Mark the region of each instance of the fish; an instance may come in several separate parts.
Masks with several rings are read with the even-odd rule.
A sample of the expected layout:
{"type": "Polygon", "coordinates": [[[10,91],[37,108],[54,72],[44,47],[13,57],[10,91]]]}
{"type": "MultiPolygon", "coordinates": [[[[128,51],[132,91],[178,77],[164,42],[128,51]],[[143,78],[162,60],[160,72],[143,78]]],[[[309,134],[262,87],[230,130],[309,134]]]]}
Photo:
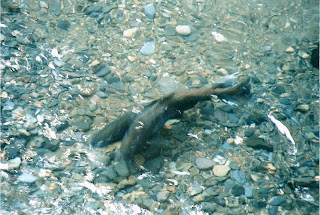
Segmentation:
{"type": "Polygon", "coordinates": [[[237,97],[237,96],[248,95],[250,92],[250,78],[247,78],[232,86],[226,86],[222,83],[214,84],[208,87],[200,88],[194,88],[177,91],[153,101],[148,105],[139,113],[129,111],[125,113],[117,119],[104,127],[103,129],[94,134],[91,140],[91,145],[94,147],[103,147],[112,143],[122,140],[120,147],[120,153],[125,160],[131,160],[140,151],[144,149],[148,140],[155,136],[168,120],[182,117],[183,112],[194,107],[198,102],[210,100],[214,95],[220,98],[237,97]]]}

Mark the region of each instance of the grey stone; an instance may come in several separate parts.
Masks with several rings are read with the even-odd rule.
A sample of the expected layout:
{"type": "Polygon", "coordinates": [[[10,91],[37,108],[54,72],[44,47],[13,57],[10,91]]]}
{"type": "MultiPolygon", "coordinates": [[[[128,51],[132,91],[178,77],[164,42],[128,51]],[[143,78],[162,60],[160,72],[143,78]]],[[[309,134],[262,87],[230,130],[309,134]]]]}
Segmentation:
{"type": "Polygon", "coordinates": [[[282,203],[286,201],[286,197],[284,196],[274,196],[276,197],[272,197],[268,202],[270,205],[277,206],[281,205],[282,203]]]}
{"type": "Polygon", "coordinates": [[[2,110],[7,110],[8,111],[13,110],[15,105],[14,104],[11,100],[7,100],[7,101],[3,103],[3,107],[2,110]]]}
{"type": "Polygon", "coordinates": [[[123,176],[125,177],[129,176],[129,170],[127,164],[124,159],[121,158],[120,161],[115,164],[114,168],[117,173],[119,176],[123,176]]]}
{"type": "Polygon", "coordinates": [[[200,169],[208,169],[213,167],[215,163],[214,161],[206,158],[199,157],[195,160],[196,166],[200,169]]]}
{"type": "Polygon", "coordinates": [[[21,158],[19,157],[15,157],[17,158],[12,159],[7,162],[8,166],[8,170],[16,169],[20,167],[21,163],[21,158]]]}
{"type": "Polygon", "coordinates": [[[213,172],[215,176],[223,176],[227,175],[230,170],[230,167],[226,165],[215,165],[213,169],[213,172]]]}
{"type": "Polygon", "coordinates": [[[189,196],[193,196],[198,194],[202,192],[203,190],[203,189],[200,185],[199,183],[195,182],[193,182],[192,186],[189,187],[187,191],[187,192],[189,196]]]}
{"type": "Polygon", "coordinates": [[[58,22],[57,27],[58,27],[64,30],[68,31],[68,30],[70,26],[70,24],[68,20],[64,20],[60,19],[58,22]]]}
{"type": "Polygon", "coordinates": [[[141,49],[140,48],[140,53],[146,56],[153,55],[155,51],[155,42],[156,41],[153,40],[145,42],[141,49]]]}
{"type": "Polygon", "coordinates": [[[245,194],[245,190],[243,186],[240,185],[236,185],[232,187],[231,191],[232,195],[237,196],[239,196],[245,194]]]}
{"type": "Polygon", "coordinates": [[[232,170],[232,178],[238,182],[238,183],[243,184],[246,182],[246,177],[245,173],[241,172],[243,171],[238,170],[234,170],[233,172],[232,170]]]}
{"type": "Polygon", "coordinates": [[[166,201],[168,198],[170,193],[168,192],[170,191],[161,191],[157,193],[157,201],[162,202],[166,201]]]}
{"type": "Polygon", "coordinates": [[[152,4],[148,4],[150,5],[146,5],[144,8],[144,12],[147,18],[151,20],[154,19],[156,11],[156,9],[154,5],[152,4]]]}

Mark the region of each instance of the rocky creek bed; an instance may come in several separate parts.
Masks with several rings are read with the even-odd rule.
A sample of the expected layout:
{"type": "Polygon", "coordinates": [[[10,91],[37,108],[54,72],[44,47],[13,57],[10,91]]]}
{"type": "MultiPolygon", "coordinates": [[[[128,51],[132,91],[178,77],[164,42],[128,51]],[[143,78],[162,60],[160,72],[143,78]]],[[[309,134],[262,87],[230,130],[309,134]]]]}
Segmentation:
{"type": "Polygon", "coordinates": [[[1,186],[0,213],[5,214],[270,214],[319,214],[319,62],[318,29],[319,12],[317,2],[300,0],[289,1],[205,1],[197,0],[175,1],[143,1],[61,0],[57,1],[3,0],[1,4],[0,62],[1,76],[1,157],[0,170],[1,186]],[[249,97],[228,101],[215,98],[208,102],[199,103],[196,107],[186,112],[182,119],[169,121],[165,127],[151,142],[154,152],[160,152],[159,156],[146,160],[141,155],[136,159],[142,166],[138,173],[131,174],[125,162],[115,160],[111,153],[119,148],[119,142],[104,148],[93,148],[88,145],[93,133],[124,113],[179,89],[204,86],[217,81],[233,80],[237,76],[250,77],[252,90],[249,97]]]}

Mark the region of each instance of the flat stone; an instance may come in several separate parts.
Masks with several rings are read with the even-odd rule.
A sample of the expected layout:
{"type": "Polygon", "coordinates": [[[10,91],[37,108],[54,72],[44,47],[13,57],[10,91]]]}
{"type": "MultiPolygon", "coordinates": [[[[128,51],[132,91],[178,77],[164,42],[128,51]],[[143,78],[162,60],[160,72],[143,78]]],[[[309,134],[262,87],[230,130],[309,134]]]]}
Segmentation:
{"type": "Polygon", "coordinates": [[[119,176],[123,176],[125,177],[129,176],[129,170],[127,165],[124,159],[120,159],[120,161],[116,163],[115,167],[114,168],[117,173],[119,176]]]}
{"type": "Polygon", "coordinates": [[[273,152],[273,146],[270,144],[265,140],[256,136],[257,135],[254,135],[250,137],[245,141],[247,146],[251,147],[255,149],[262,149],[266,150],[270,152],[273,152]]]}
{"type": "Polygon", "coordinates": [[[198,194],[202,192],[203,190],[203,189],[200,185],[199,183],[195,182],[191,185],[193,186],[188,187],[188,188],[187,192],[189,196],[193,196],[198,194]]]}
{"type": "Polygon", "coordinates": [[[234,170],[233,172],[232,170],[232,178],[236,181],[241,184],[244,184],[246,181],[246,177],[245,173],[241,172],[243,171],[238,170],[234,170]]]}
{"type": "Polygon", "coordinates": [[[152,4],[148,4],[150,5],[146,5],[144,8],[144,12],[147,18],[151,20],[154,19],[156,11],[156,9],[154,5],[152,4]]]}
{"type": "Polygon", "coordinates": [[[145,43],[144,44],[140,50],[140,53],[146,56],[153,55],[155,51],[155,42],[153,39],[152,41],[148,41],[145,43]]]}
{"type": "Polygon", "coordinates": [[[213,167],[215,163],[214,161],[206,158],[199,157],[195,160],[196,166],[200,169],[208,169],[213,167]]]}
{"type": "Polygon", "coordinates": [[[157,193],[157,201],[162,202],[166,201],[168,199],[170,192],[168,191],[161,191],[157,193]]]}
{"type": "Polygon", "coordinates": [[[58,22],[57,27],[58,27],[64,30],[68,31],[68,30],[70,26],[70,24],[68,20],[61,20],[61,18],[58,22]]]}
{"type": "Polygon", "coordinates": [[[34,176],[30,174],[26,173],[22,173],[18,178],[18,181],[25,183],[31,183],[35,182],[37,178],[34,176]]]}
{"type": "Polygon", "coordinates": [[[219,176],[219,177],[227,175],[230,170],[230,167],[226,165],[215,165],[213,169],[213,172],[215,176],[219,176]]]}
{"type": "Polygon", "coordinates": [[[278,206],[284,202],[286,201],[286,197],[284,196],[276,196],[274,197],[273,197],[267,202],[271,205],[278,206]]]}

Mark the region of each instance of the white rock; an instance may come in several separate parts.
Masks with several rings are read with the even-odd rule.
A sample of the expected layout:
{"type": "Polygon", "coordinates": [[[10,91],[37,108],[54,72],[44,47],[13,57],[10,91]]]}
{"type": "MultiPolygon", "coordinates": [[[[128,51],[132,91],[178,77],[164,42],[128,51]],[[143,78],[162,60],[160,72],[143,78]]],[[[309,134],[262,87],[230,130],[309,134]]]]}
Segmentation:
{"type": "Polygon", "coordinates": [[[129,38],[133,37],[138,30],[138,28],[130,28],[132,29],[128,29],[123,32],[123,37],[128,38],[129,38]]]}
{"type": "Polygon", "coordinates": [[[288,47],[285,51],[285,52],[290,53],[294,52],[295,51],[294,48],[290,47],[288,47]]]}
{"type": "Polygon", "coordinates": [[[191,29],[190,26],[186,25],[177,25],[175,29],[178,34],[183,35],[185,36],[190,34],[191,33],[191,29]]]}
{"type": "Polygon", "coordinates": [[[226,38],[221,34],[217,32],[213,32],[211,33],[216,41],[221,42],[227,42],[228,41],[227,38],[226,38]]]}
{"type": "Polygon", "coordinates": [[[5,102],[4,105],[3,110],[13,110],[14,108],[14,103],[10,100],[9,100],[5,102]]]}
{"type": "Polygon", "coordinates": [[[5,39],[5,35],[4,35],[0,33],[0,41],[6,40],[5,39]]]}
{"type": "Polygon", "coordinates": [[[8,161],[8,169],[10,170],[19,168],[19,167],[21,163],[21,158],[19,157],[17,157],[8,161]]]}
{"type": "Polygon", "coordinates": [[[25,183],[31,183],[35,182],[37,178],[36,177],[32,175],[27,173],[22,173],[24,174],[21,174],[18,178],[19,181],[25,183]]]}
{"type": "Polygon", "coordinates": [[[230,170],[230,167],[226,165],[216,165],[215,167],[214,165],[213,172],[215,176],[223,176],[227,175],[230,170]]]}

